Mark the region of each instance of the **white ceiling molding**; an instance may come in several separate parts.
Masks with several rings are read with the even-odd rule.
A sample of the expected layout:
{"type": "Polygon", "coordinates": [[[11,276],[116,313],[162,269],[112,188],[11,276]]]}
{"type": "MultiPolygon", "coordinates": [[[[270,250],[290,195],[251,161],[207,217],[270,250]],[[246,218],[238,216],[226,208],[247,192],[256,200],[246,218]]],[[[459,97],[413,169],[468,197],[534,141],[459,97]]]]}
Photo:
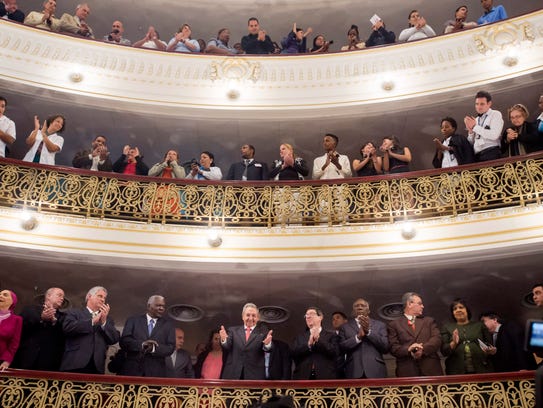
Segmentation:
{"type": "Polygon", "coordinates": [[[109,100],[119,109],[136,110],[138,105],[158,107],[158,113],[180,117],[208,116],[210,112],[217,117],[248,118],[265,114],[269,117],[316,117],[326,110],[328,116],[349,114],[361,109],[378,111],[380,103],[432,95],[443,98],[451,91],[504,80],[540,71],[543,42],[543,10],[495,24],[416,42],[362,50],[356,52],[295,56],[254,56],[226,57],[169,53],[125,47],[46,32],[0,20],[0,74],[4,80],[34,87],[45,88],[88,97],[98,106],[109,100]]]}

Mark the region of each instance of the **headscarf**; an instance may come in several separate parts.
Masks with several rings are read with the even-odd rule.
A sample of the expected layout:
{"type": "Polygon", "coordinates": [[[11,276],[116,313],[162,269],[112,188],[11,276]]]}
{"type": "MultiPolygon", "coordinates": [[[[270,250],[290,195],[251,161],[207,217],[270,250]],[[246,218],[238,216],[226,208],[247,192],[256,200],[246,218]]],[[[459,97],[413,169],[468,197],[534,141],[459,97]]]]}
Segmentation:
{"type": "Polygon", "coordinates": [[[1,322],[6,319],[9,318],[12,313],[13,310],[17,303],[17,297],[15,293],[13,291],[9,290],[12,300],[12,304],[9,309],[8,311],[0,311],[0,322],[1,322]]]}

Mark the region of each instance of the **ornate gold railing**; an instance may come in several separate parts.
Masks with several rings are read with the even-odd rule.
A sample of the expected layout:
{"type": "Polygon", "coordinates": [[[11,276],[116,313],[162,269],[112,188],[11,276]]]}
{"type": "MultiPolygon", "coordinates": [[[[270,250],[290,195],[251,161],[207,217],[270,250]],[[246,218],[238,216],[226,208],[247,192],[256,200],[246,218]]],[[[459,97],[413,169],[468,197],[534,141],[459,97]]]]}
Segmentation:
{"type": "Polygon", "coordinates": [[[143,378],[35,372],[15,370],[0,375],[0,405],[4,408],[59,408],[63,407],[138,408],[248,408],[262,396],[265,401],[271,394],[289,395],[293,397],[296,407],[331,408],[388,408],[399,407],[422,408],[462,408],[466,407],[481,408],[533,408],[535,404],[534,372],[525,372],[468,376],[451,376],[443,377],[371,380],[315,381],[288,382],[284,381],[258,382],[157,379],[147,379],[142,383],[143,378]]]}
{"type": "Polygon", "coordinates": [[[416,218],[427,218],[473,212],[508,206],[524,206],[531,203],[540,203],[543,190],[543,153],[519,158],[497,161],[486,167],[464,166],[449,171],[424,171],[392,176],[324,182],[319,181],[238,183],[228,182],[198,182],[183,180],[171,182],[156,178],[134,177],[38,165],[6,159],[0,160],[0,205],[13,206],[45,212],[66,213],[88,217],[117,218],[148,222],[202,224],[217,226],[267,226],[297,224],[303,225],[346,223],[352,224],[373,223],[385,223],[416,218]]]}

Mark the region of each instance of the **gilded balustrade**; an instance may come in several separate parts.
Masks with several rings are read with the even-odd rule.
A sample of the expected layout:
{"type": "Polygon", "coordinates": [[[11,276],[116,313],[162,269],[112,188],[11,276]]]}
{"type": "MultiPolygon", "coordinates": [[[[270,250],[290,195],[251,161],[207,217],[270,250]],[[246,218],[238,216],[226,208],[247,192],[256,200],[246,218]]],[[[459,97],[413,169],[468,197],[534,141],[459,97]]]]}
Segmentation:
{"type": "Polygon", "coordinates": [[[311,381],[290,382],[282,381],[264,382],[146,379],[146,383],[141,383],[143,378],[35,372],[17,370],[0,374],[0,405],[4,408],[92,408],[247,408],[258,402],[261,397],[264,401],[275,394],[292,396],[296,407],[317,408],[465,408],[532,408],[535,403],[534,372],[527,372],[465,376],[377,380],[311,381]]]}
{"type": "Polygon", "coordinates": [[[0,160],[0,205],[24,208],[45,212],[66,213],[88,217],[113,218],[150,222],[194,224],[216,226],[280,226],[291,225],[389,223],[394,221],[456,215],[508,206],[524,206],[531,203],[540,203],[543,189],[543,154],[514,159],[501,160],[488,167],[465,166],[445,171],[424,171],[392,176],[324,182],[319,181],[252,183],[174,181],[151,178],[125,177],[108,173],[97,173],[56,167],[40,166],[7,159],[0,160]]]}

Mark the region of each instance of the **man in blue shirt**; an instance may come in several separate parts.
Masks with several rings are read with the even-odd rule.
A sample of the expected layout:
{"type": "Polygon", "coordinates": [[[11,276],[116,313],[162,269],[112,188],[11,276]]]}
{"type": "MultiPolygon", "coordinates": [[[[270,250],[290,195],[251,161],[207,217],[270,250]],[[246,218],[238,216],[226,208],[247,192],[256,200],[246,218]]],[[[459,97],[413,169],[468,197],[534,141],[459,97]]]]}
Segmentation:
{"type": "Polygon", "coordinates": [[[481,0],[481,4],[484,10],[483,14],[477,21],[478,25],[487,24],[506,19],[508,18],[507,14],[503,6],[501,5],[493,7],[493,0],[481,0]]]}

